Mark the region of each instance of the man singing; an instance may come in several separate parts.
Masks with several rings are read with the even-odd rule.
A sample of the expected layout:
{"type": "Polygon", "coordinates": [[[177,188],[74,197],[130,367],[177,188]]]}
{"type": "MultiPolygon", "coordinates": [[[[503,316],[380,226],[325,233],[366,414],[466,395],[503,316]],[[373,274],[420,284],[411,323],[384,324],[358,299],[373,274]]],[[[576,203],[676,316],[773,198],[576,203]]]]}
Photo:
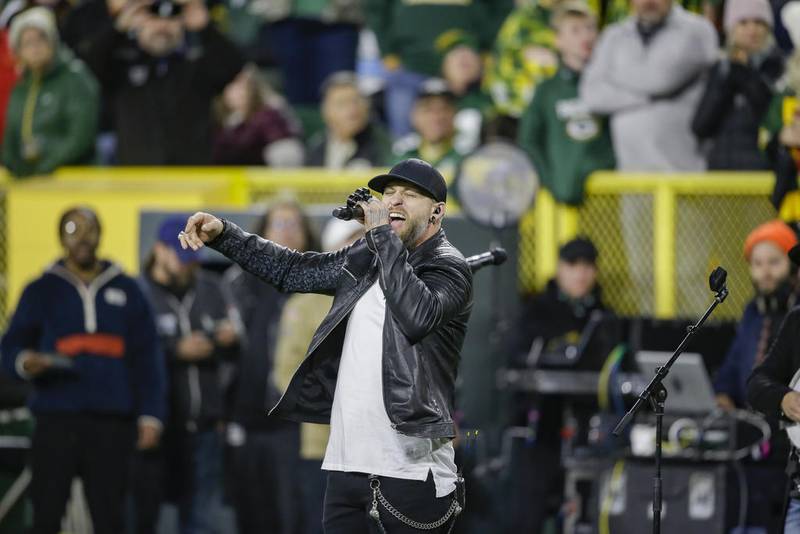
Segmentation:
{"type": "Polygon", "coordinates": [[[322,468],[329,471],[323,521],[326,534],[388,533],[447,532],[460,508],[457,474],[451,440],[456,435],[453,419],[455,383],[460,352],[472,303],[472,281],[470,269],[461,253],[448,242],[440,223],[445,215],[446,185],[440,173],[423,160],[408,159],[369,181],[369,186],[384,197],[358,203],[364,213],[365,238],[333,253],[298,253],[241,230],[236,225],[201,211],[191,216],[179,238],[183,247],[197,249],[207,244],[281,291],[334,294],[334,303],[313,338],[305,359],[296,372],[282,398],[269,413],[298,421],[331,424],[331,432],[322,468]]]}

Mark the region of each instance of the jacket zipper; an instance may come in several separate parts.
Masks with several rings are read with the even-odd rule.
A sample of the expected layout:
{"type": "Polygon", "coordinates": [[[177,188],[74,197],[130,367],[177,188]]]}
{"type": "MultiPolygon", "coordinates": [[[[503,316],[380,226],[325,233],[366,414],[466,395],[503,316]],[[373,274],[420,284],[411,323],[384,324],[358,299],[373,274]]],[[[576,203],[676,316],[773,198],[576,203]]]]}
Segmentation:
{"type": "MultiPolygon", "coordinates": [[[[384,407],[387,417],[390,421],[390,426],[393,430],[397,430],[397,424],[393,419],[386,400],[386,388],[383,374],[386,368],[385,365],[386,341],[385,336],[386,328],[386,324],[388,324],[389,309],[388,305],[385,305],[384,321],[382,329],[382,336],[385,338],[382,340],[381,363],[381,374],[382,378],[381,383],[381,393],[384,407]]],[[[385,294],[384,296],[384,303],[385,301],[385,294]]]]}
{"type": "MultiPolygon", "coordinates": [[[[190,314],[191,309],[194,303],[195,297],[194,293],[191,291],[184,296],[183,300],[179,300],[173,295],[167,293],[167,300],[168,304],[178,316],[179,325],[182,336],[188,336],[192,333],[190,314]]],[[[199,416],[202,403],[202,391],[200,385],[199,374],[199,370],[196,364],[190,364],[187,371],[187,378],[189,394],[189,413],[190,419],[195,419],[199,416]]]]}
{"type": "Polygon", "coordinates": [[[82,302],[84,317],[84,327],[87,333],[95,333],[97,329],[96,297],[99,290],[112,279],[120,273],[120,269],[112,265],[102,272],[93,280],[87,285],[71,272],[67,269],[59,265],[56,265],[49,270],[53,273],[57,275],[72,285],[77,291],[82,302]]]}
{"type": "Polygon", "coordinates": [[[342,267],[342,270],[348,274],[355,282],[358,282],[357,278],[345,267],[342,267]]]}

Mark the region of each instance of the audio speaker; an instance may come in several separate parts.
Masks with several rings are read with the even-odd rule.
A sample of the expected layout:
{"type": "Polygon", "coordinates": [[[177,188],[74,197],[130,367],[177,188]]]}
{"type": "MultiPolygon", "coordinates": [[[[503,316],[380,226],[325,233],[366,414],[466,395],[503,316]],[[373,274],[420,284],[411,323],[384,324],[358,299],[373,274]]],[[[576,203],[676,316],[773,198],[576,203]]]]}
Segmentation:
{"type": "MultiPolygon", "coordinates": [[[[720,464],[683,463],[672,461],[662,463],[663,494],[661,532],[685,534],[725,534],[725,467],[720,464]]],[[[598,504],[598,523],[608,521],[609,532],[616,534],[641,534],[651,531],[654,476],[655,471],[653,461],[645,462],[627,460],[622,469],[616,472],[612,469],[605,470],[599,481],[598,504]]]]}

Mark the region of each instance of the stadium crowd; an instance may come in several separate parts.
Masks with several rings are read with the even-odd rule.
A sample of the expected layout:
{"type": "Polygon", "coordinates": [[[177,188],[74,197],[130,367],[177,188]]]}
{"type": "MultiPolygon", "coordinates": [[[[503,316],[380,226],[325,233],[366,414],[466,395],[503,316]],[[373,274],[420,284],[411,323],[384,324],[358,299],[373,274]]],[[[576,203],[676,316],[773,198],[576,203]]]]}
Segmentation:
{"type": "MultiPolygon", "coordinates": [[[[735,0],[676,3],[661,0],[468,0],[461,2],[429,0],[6,0],[0,8],[0,124],[3,163],[16,180],[50,174],[60,167],[80,165],[139,166],[200,165],[348,168],[384,167],[406,158],[422,158],[449,174],[479,145],[499,138],[516,144],[530,159],[542,184],[560,204],[581,205],[586,179],[593,171],[700,172],[707,170],[770,170],[777,176],[772,200],[777,214],[793,211],[800,158],[800,52],[792,51],[800,35],[800,1],[735,0]]],[[[31,436],[29,501],[22,499],[0,519],[0,533],[57,534],[76,478],[81,478],[95,534],[156,533],[163,502],[176,504],[180,534],[218,533],[222,503],[231,503],[238,533],[321,533],[326,427],[268,418],[331,302],[327,296],[282,294],[233,265],[220,277],[201,268],[198,256],[175,241],[186,219],[163,220],[139,279],[130,278],[96,253],[103,225],[91,209],[82,207],[64,212],[57,229],[64,257],[27,287],[2,338],[3,388],[0,436],[31,436]],[[25,396],[35,419],[36,430],[14,403],[25,396]]],[[[722,408],[745,407],[748,372],[760,363],[797,291],[786,253],[798,242],[790,226],[776,220],[754,231],[744,247],[757,292],[715,385],[722,408]]],[[[521,367],[532,342],[584,329],[593,311],[605,309],[596,280],[598,251],[590,241],[579,238],[561,247],[557,273],[544,292],[524,304],[516,331],[526,334],[509,345],[512,363],[521,367]]],[[[364,232],[357,222],[330,221],[318,238],[300,204],[284,199],[272,204],[254,232],[293,250],[337,250],[364,232]]],[[[531,484],[510,502],[517,532],[540,532],[551,509],[547,498],[562,493],[558,439],[539,443],[520,472],[531,484]]],[[[631,252],[637,246],[634,234],[651,213],[622,200],[623,238],[631,252]]],[[[27,461],[14,461],[11,475],[0,479],[0,493],[12,490],[27,461]]],[[[557,418],[540,422],[555,439],[563,422],[557,418]]],[[[631,264],[631,275],[644,287],[647,276],[631,264]]],[[[703,225],[703,212],[688,214],[703,225]]]]}
{"type": "Polygon", "coordinates": [[[462,2],[342,1],[327,0],[212,2],[172,0],[82,0],[7,1],[0,15],[0,98],[3,163],[15,177],[47,174],[64,165],[236,165],[349,167],[386,166],[404,157],[419,156],[448,171],[485,140],[503,137],[517,142],[530,156],[543,183],[561,203],[580,204],[585,178],[594,170],[673,171],[775,169],[783,179],[776,203],[793,183],[791,149],[798,145],[786,99],[794,99],[798,58],[792,54],[792,39],[800,37],[798,7],[752,0],[680,5],[663,0],[633,0],[629,9],[608,2],[507,0],[462,2]]]}

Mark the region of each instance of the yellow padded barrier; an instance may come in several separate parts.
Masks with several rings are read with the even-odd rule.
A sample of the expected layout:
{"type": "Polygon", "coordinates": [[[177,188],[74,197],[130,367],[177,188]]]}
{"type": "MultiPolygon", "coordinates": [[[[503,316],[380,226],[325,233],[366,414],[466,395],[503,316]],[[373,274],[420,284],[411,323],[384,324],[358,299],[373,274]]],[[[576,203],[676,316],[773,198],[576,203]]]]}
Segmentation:
{"type": "MultiPolygon", "coordinates": [[[[741,251],[743,239],[754,226],[777,215],[767,200],[774,184],[770,173],[716,173],[669,175],[603,173],[592,176],[587,184],[587,200],[579,209],[558,205],[546,191],[540,191],[535,207],[520,223],[519,285],[522,292],[539,289],[555,271],[558,246],[577,233],[592,237],[600,250],[599,267],[606,301],[622,315],[646,314],[660,317],[693,316],[701,312],[710,295],[704,281],[716,263],[725,266],[730,274],[731,297],[715,317],[736,319],[752,291],[741,251]]],[[[164,168],[130,167],[126,168],[68,168],[59,170],[53,177],[14,181],[0,173],[0,219],[6,222],[0,235],[0,271],[4,276],[0,291],[0,320],[14,307],[21,288],[60,253],[56,232],[57,218],[67,207],[85,203],[97,209],[105,227],[101,253],[116,259],[130,272],[138,271],[138,216],[142,209],[186,210],[242,207],[266,201],[287,190],[307,204],[336,204],[385,168],[335,172],[318,169],[289,170],[258,168],[164,168]]]]}

